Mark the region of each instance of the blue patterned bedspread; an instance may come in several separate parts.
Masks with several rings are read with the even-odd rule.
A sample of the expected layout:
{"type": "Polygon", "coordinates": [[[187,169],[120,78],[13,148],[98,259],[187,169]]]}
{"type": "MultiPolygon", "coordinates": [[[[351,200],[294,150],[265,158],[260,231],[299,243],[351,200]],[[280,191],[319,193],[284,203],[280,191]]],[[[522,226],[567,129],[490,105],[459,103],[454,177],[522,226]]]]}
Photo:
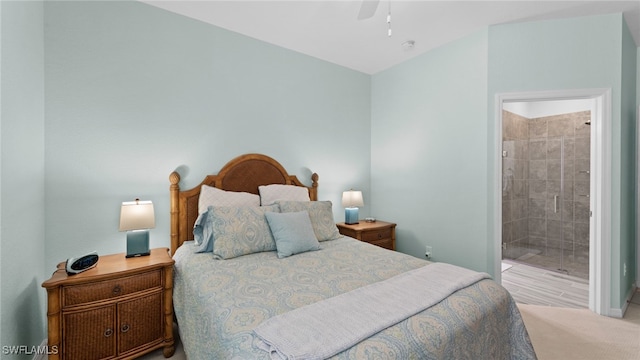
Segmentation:
{"type": "MultiPolygon", "coordinates": [[[[193,253],[192,242],[186,242],[175,254],[174,294],[173,299],[182,342],[188,359],[268,359],[268,354],[256,347],[256,340],[252,330],[264,320],[283,313],[428,264],[426,261],[345,237],[320,243],[322,249],[278,260],[276,252],[257,253],[226,260],[215,260],[211,253],[193,253]]],[[[438,304],[371,337],[334,357],[341,359],[537,359],[515,302],[503,287],[491,280],[483,280],[453,294],[438,304]]]]}

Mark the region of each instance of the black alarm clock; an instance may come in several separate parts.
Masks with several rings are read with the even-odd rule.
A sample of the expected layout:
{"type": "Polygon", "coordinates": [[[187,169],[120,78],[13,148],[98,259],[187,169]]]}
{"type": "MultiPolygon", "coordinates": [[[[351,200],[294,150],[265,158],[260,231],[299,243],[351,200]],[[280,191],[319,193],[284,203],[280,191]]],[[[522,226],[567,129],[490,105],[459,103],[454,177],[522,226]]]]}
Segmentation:
{"type": "Polygon", "coordinates": [[[77,258],[71,258],[67,260],[65,265],[65,269],[68,275],[72,275],[77,274],[95,267],[97,263],[99,258],[96,251],[95,251],[77,258]]]}

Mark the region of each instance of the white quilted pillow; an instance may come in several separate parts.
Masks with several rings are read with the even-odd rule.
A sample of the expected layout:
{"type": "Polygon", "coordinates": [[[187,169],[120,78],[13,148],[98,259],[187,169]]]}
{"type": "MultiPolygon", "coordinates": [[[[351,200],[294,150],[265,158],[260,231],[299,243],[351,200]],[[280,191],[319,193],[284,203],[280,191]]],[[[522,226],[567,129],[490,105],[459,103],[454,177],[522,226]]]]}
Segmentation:
{"type": "Polygon", "coordinates": [[[198,203],[198,207],[199,215],[206,211],[209,206],[229,206],[233,207],[246,206],[260,206],[260,198],[258,195],[245,192],[241,192],[227,191],[206,185],[202,185],[198,203]]]}
{"type": "Polygon", "coordinates": [[[291,185],[273,184],[271,185],[267,185],[259,186],[259,189],[261,204],[263,206],[273,205],[276,201],[310,201],[309,193],[306,187],[291,185]]]}

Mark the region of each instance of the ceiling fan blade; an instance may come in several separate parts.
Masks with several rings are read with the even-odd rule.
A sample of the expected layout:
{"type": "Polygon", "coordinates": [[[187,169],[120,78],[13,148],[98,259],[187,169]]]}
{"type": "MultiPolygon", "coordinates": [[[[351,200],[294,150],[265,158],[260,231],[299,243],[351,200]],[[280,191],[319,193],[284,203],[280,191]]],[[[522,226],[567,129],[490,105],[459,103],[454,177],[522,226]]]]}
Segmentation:
{"type": "Polygon", "coordinates": [[[373,17],[377,9],[379,2],[379,0],[363,0],[359,11],[357,19],[362,20],[367,19],[373,17]]]}

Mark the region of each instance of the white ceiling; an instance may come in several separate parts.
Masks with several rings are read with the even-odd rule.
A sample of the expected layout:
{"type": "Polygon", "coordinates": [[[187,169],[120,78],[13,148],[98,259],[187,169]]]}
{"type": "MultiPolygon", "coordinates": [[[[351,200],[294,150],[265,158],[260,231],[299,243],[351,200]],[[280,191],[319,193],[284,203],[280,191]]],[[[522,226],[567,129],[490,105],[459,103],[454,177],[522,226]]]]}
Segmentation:
{"type": "Polygon", "coordinates": [[[623,13],[637,45],[640,45],[640,1],[474,1],[380,0],[375,15],[369,19],[357,20],[362,1],[334,0],[330,1],[292,0],[277,1],[263,0],[250,1],[242,0],[227,1],[213,0],[139,0],[145,3],[196,19],[273,44],[369,74],[373,74],[437,47],[470,34],[489,25],[542,20],[611,13],[623,13]],[[387,14],[390,7],[392,36],[387,36],[387,14]],[[401,44],[409,40],[415,41],[414,49],[405,49],[401,44]]]}

